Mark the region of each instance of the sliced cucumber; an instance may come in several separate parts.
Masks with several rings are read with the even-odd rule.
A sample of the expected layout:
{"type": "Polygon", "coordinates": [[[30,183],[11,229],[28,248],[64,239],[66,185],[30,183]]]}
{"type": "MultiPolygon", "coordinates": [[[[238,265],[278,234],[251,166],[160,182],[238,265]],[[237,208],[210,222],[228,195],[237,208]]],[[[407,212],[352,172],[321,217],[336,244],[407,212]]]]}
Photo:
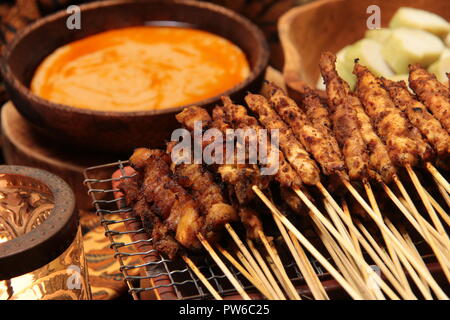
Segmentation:
{"type": "Polygon", "coordinates": [[[389,27],[393,28],[404,27],[420,29],[430,32],[439,36],[443,37],[450,32],[450,23],[440,16],[431,12],[423,10],[407,7],[400,7],[396,12],[392,18],[390,22],[389,27]]]}
{"type": "Polygon", "coordinates": [[[357,42],[346,51],[345,60],[346,65],[350,65],[351,70],[353,70],[354,60],[359,58],[359,63],[366,66],[371,71],[377,76],[381,76],[388,77],[393,75],[393,72],[383,58],[382,51],[382,47],[379,43],[374,40],[370,39],[362,39],[357,42]]]}
{"type": "Polygon", "coordinates": [[[383,28],[381,29],[370,29],[365,32],[365,38],[374,40],[380,43],[380,44],[384,44],[388,39],[390,36],[392,32],[392,30],[391,29],[383,28]]]}
{"type": "Polygon", "coordinates": [[[448,79],[446,73],[450,73],[450,49],[446,48],[438,60],[434,63],[428,68],[428,71],[435,74],[438,80],[443,83],[447,83],[448,79]]]}
{"type": "Polygon", "coordinates": [[[428,32],[422,30],[405,28],[398,28],[393,30],[392,34],[383,47],[382,52],[384,58],[389,65],[397,74],[408,73],[408,65],[414,63],[419,63],[426,67],[427,67],[439,58],[439,57],[445,48],[442,41],[436,36],[428,32]]]}
{"type": "Polygon", "coordinates": [[[449,47],[450,47],[450,32],[449,32],[446,37],[444,41],[446,46],[449,47]]]}

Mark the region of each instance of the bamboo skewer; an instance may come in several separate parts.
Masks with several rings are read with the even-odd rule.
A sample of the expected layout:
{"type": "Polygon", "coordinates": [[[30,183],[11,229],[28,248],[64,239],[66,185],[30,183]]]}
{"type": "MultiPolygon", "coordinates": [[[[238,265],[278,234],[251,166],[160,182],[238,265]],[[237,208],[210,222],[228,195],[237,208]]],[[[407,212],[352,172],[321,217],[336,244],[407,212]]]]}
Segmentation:
{"type": "MultiPolygon", "coordinates": [[[[404,298],[407,294],[400,283],[390,270],[385,264],[385,261],[389,262],[389,260],[375,241],[374,244],[376,251],[372,248],[370,244],[366,241],[361,233],[352,225],[351,226],[352,230],[357,236],[361,244],[364,248],[369,256],[374,260],[377,265],[381,270],[386,277],[394,287],[404,298]],[[377,256],[381,252],[381,256],[377,256]]],[[[377,280],[380,286],[386,293],[391,299],[398,299],[397,295],[390,290],[381,278],[373,272],[371,267],[363,260],[358,262],[360,266],[359,270],[368,272],[370,273],[364,277],[367,279],[377,280]]],[[[332,210],[334,209],[328,206],[327,210],[332,210]]]]}
{"type": "Polygon", "coordinates": [[[232,227],[228,223],[224,226],[238,247],[257,275],[269,292],[273,293],[273,296],[281,299],[278,291],[277,293],[273,283],[271,284],[269,280],[266,276],[261,268],[255,260],[237,234],[232,227]]]}
{"type": "Polygon", "coordinates": [[[345,277],[353,286],[354,288],[358,290],[358,293],[366,299],[374,299],[376,298],[371,292],[367,290],[366,279],[361,278],[361,275],[359,271],[344,253],[340,247],[336,245],[336,243],[323,225],[312,213],[310,218],[314,221],[315,225],[319,232],[320,237],[323,243],[335,264],[345,277]]]}
{"type": "Polygon", "coordinates": [[[221,296],[219,294],[209,282],[190,258],[185,255],[182,255],[182,258],[185,262],[191,269],[196,275],[203,284],[213,296],[216,300],[223,300],[221,296]]]}
{"type": "MultiPolygon", "coordinates": [[[[410,276],[425,299],[430,300],[432,299],[432,297],[428,286],[425,278],[420,279],[418,275],[407,261],[405,261],[405,267],[407,270],[410,276]]],[[[389,219],[388,221],[387,219],[386,223],[393,233],[397,235],[397,236],[404,245],[410,247],[408,248],[413,249],[410,245],[405,242],[405,240],[398,231],[389,219]]],[[[421,262],[422,261],[421,257],[416,253],[418,252],[414,250],[410,250],[419,258],[421,262]]],[[[425,263],[423,265],[426,267],[425,263]]]]}
{"type": "MultiPolygon", "coordinates": [[[[352,243],[347,243],[331,224],[303,193],[299,188],[293,189],[297,194],[313,212],[316,216],[332,234],[344,247],[352,256],[359,265],[367,270],[370,276],[379,281],[380,285],[385,293],[388,294],[391,299],[398,299],[398,297],[392,290],[370,267],[358,254],[352,243]]],[[[324,193],[331,205],[339,210],[337,213],[341,218],[354,233],[359,236],[358,238],[365,249],[372,255],[377,256],[368,243],[364,240],[359,232],[352,224],[339,206],[325,189],[324,193]]],[[[329,214],[334,214],[335,210],[329,210],[329,214]]],[[[395,278],[389,280],[398,284],[395,278]]],[[[384,266],[383,262],[377,257],[377,259],[380,263],[384,266]]],[[[389,270],[385,271],[391,275],[389,270]]]]}
{"type": "MultiPolygon", "coordinates": [[[[326,241],[330,243],[333,250],[339,255],[341,251],[345,257],[339,258],[343,261],[345,261],[344,268],[352,268],[351,276],[358,271],[365,282],[369,277],[366,270],[364,265],[355,261],[345,248],[342,248],[342,252],[339,247],[334,241],[332,237],[326,229],[326,227],[322,224],[320,222],[317,217],[311,216],[312,220],[316,222],[315,223],[316,227],[318,227],[320,232],[326,237],[322,242],[326,241]]],[[[328,201],[324,201],[324,205],[325,209],[329,215],[336,215],[332,206],[328,201]]],[[[358,250],[357,253],[360,259],[363,261],[364,257],[361,250],[358,250]]],[[[358,238],[356,234],[352,233],[352,237],[358,238]]],[[[355,247],[359,247],[359,239],[355,247]]],[[[350,218],[350,213],[345,212],[350,218]]],[[[349,223],[351,220],[349,218],[349,223]]]]}
{"type": "Polygon", "coordinates": [[[227,251],[218,244],[216,244],[216,246],[219,252],[227,258],[227,259],[234,267],[238,269],[239,272],[250,282],[265,296],[270,300],[273,300],[273,298],[267,291],[260,280],[254,277],[227,251]]]}
{"type": "Polygon", "coordinates": [[[428,162],[424,165],[433,176],[436,181],[446,190],[446,192],[450,194],[450,184],[430,162],[428,162]]]}
{"type": "Polygon", "coordinates": [[[276,280],[273,276],[268,267],[266,263],[254,244],[249,238],[247,242],[252,252],[268,279],[272,285],[272,286],[276,292],[279,300],[286,300],[286,298],[278,284],[276,280]]]}
{"type": "MultiPolygon", "coordinates": [[[[260,279],[261,282],[264,287],[267,291],[272,300],[278,300],[279,298],[277,294],[272,287],[268,282],[268,281],[264,276],[264,280],[260,279]]],[[[238,258],[249,272],[253,274],[257,274],[253,268],[241,252],[240,252],[237,248],[235,253],[238,258]]]]}
{"type": "MultiPolygon", "coordinates": [[[[408,173],[426,208],[432,220],[439,232],[443,237],[447,237],[447,235],[444,228],[436,214],[431,204],[429,199],[426,194],[417,176],[410,166],[406,166],[408,173]]],[[[448,267],[449,262],[445,255],[441,251],[435,247],[435,250],[433,250],[439,262],[448,281],[450,281],[450,271],[448,267]]]]}
{"type": "MultiPolygon", "coordinates": [[[[359,255],[362,257],[363,256],[361,248],[358,240],[355,234],[352,233],[352,239],[359,255]]],[[[344,212],[350,219],[351,221],[351,216],[348,205],[345,199],[343,198],[341,202],[342,202],[342,208],[344,212]]]]}
{"type": "Polygon", "coordinates": [[[211,256],[218,266],[227,277],[228,279],[234,287],[244,300],[252,300],[244,290],[237,280],[223,262],[211,246],[208,241],[204,238],[202,234],[199,233],[197,236],[199,240],[204,247],[205,249],[210,255],[211,256]]]}
{"type": "MultiPolygon", "coordinates": [[[[431,196],[427,190],[424,190],[432,205],[435,209],[440,215],[442,219],[449,227],[450,225],[450,217],[435,199],[431,196]]],[[[442,188],[442,186],[438,185],[437,186],[441,194],[444,196],[444,194],[448,196],[442,188]]],[[[448,204],[450,209],[450,202],[446,204],[448,204]]],[[[450,197],[448,200],[450,201],[450,197]]]]}
{"type": "Polygon", "coordinates": [[[446,241],[441,236],[418,212],[409,196],[400,181],[394,177],[394,182],[395,180],[397,184],[408,205],[408,209],[394,193],[384,182],[380,181],[381,185],[388,196],[394,203],[418,232],[427,242],[429,241],[427,237],[428,231],[433,237],[439,241],[442,246],[446,246],[446,241]],[[410,215],[414,213],[414,217],[410,215]]]}
{"type": "MultiPolygon", "coordinates": [[[[434,209],[430,202],[429,198],[427,196],[424,191],[424,189],[419,180],[417,176],[411,167],[412,166],[406,165],[406,169],[415,187],[418,192],[421,199],[424,204],[426,209],[430,216],[437,230],[442,236],[446,236],[446,234],[445,230],[434,209]]],[[[450,277],[449,280],[450,282],[450,277]]]]}
{"type": "Polygon", "coordinates": [[[278,218],[274,215],[274,220],[285,242],[294,258],[295,261],[306,283],[310,289],[312,294],[315,299],[320,300],[330,300],[324,288],[317,275],[313,269],[310,262],[307,257],[303,250],[294,237],[291,238],[288,234],[284,226],[278,218]]]}
{"type": "MultiPolygon", "coordinates": [[[[408,282],[402,268],[398,257],[396,252],[390,243],[383,231],[382,234],[385,244],[394,267],[391,269],[397,277],[398,280],[402,283],[404,288],[412,294],[411,289],[409,286],[408,282]]],[[[363,184],[370,203],[375,213],[381,218],[383,217],[376,201],[376,199],[370,184],[368,180],[364,178],[363,184]]]]}
{"type": "Polygon", "coordinates": [[[269,242],[267,238],[262,231],[259,231],[259,236],[264,246],[272,261],[275,265],[275,267],[280,275],[280,279],[286,292],[291,299],[296,300],[302,300],[288,276],[279,258],[275,248],[269,242]]]}
{"type": "Polygon", "coordinates": [[[287,218],[283,216],[258,187],[254,186],[253,189],[255,192],[271,211],[286,227],[314,257],[317,261],[318,260],[321,264],[347,292],[353,299],[360,300],[363,298],[340,274],[322,255],[295,227],[287,218]]]}
{"type": "Polygon", "coordinates": [[[426,278],[432,288],[437,292],[439,298],[448,299],[447,295],[443,291],[432,277],[427,268],[423,268],[422,266],[418,264],[414,256],[404,247],[401,244],[383,222],[373,211],[370,207],[348,181],[343,180],[347,188],[353,196],[361,205],[376,223],[379,227],[383,229],[389,237],[392,242],[395,246],[411,263],[414,267],[420,274],[426,278]]]}

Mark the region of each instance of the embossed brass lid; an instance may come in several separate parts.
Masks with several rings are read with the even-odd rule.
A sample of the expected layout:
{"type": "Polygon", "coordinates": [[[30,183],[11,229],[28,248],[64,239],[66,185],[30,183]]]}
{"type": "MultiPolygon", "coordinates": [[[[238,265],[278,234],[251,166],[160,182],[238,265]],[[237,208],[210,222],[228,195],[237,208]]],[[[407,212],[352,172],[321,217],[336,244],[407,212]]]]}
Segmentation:
{"type": "Polygon", "coordinates": [[[0,166],[0,181],[2,180],[3,188],[8,183],[8,187],[27,190],[33,189],[51,196],[54,204],[53,209],[31,227],[23,228],[27,232],[0,244],[0,280],[10,279],[37,269],[49,263],[59,256],[68,248],[75,238],[78,227],[78,222],[74,195],[68,184],[58,177],[44,170],[19,166],[0,166]]]}

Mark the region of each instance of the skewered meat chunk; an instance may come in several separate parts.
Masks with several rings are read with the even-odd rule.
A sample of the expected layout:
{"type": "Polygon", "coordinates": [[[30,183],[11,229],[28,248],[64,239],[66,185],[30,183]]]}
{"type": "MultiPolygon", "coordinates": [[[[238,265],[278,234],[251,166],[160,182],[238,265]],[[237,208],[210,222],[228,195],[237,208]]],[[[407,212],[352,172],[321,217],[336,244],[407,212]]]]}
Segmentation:
{"type": "Polygon", "coordinates": [[[170,231],[175,232],[175,239],[183,246],[190,249],[196,249],[200,248],[200,244],[197,238],[197,234],[203,231],[204,219],[200,214],[197,203],[179,184],[170,177],[170,171],[169,167],[170,159],[168,155],[162,150],[148,150],[145,152],[140,149],[131,158],[131,162],[135,165],[138,163],[145,163],[144,172],[144,177],[142,185],[142,190],[146,200],[151,204],[151,208],[154,213],[158,215],[170,231]]]}
{"type": "Polygon", "coordinates": [[[165,254],[171,259],[173,259],[181,249],[179,244],[177,242],[173,237],[171,230],[169,230],[168,226],[163,223],[159,217],[154,214],[145,198],[141,197],[136,203],[133,207],[133,211],[140,216],[144,229],[147,233],[151,235],[153,247],[161,253],[165,254]]]}
{"type": "Polygon", "coordinates": [[[380,81],[365,67],[356,62],[354,69],[357,79],[357,94],[361,101],[367,113],[372,120],[378,134],[384,141],[388,149],[389,154],[394,164],[401,166],[409,165],[413,166],[417,164],[420,151],[416,142],[410,131],[411,127],[407,120],[400,110],[396,108],[387,91],[381,85],[380,81]]]}
{"type": "Polygon", "coordinates": [[[410,86],[427,108],[429,108],[433,114],[441,123],[444,128],[450,133],[450,108],[449,89],[447,88],[437,80],[435,75],[430,73],[418,64],[409,65],[410,74],[409,75],[409,80],[410,86]]]}
{"type": "Polygon", "coordinates": [[[251,116],[249,116],[245,107],[233,104],[228,97],[224,97],[223,100],[224,106],[223,111],[226,115],[227,119],[233,123],[235,129],[253,129],[256,133],[256,135],[251,135],[248,139],[254,139],[253,144],[255,146],[259,143],[263,142],[266,138],[267,152],[268,157],[260,154],[260,162],[265,163],[263,166],[270,168],[277,168],[274,162],[278,162],[278,169],[275,175],[275,179],[282,185],[286,187],[290,187],[301,184],[300,178],[296,172],[286,160],[283,154],[270,140],[267,134],[265,135],[262,134],[263,127],[259,124],[257,119],[251,116]]]}
{"type": "Polygon", "coordinates": [[[320,64],[320,69],[326,85],[326,89],[328,96],[329,103],[332,113],[333,126],[335,135],[340,146],[341,146],[350,179],[355,180],[359,180],[367,176],[367,168],[369,164],[369,159],[365,142],[360,132],[360,125],[351,104],[351,100],[349,96],[349,91],[346,86],[347,85],[338,75],[335,69],[335,65],[336,59],[334,55],[330,53],[325,53],[321,55],[320,64]]]}
{"type": "MultiPolygon", "coordinates": [[[[264,176],[260,174],[260,170],[256,164],[236,164],[236,155],[234,154],[232,159],[233,163],[229,163],[219,166],[218,171],[223,181],[234,186],[236,196],[240,204],[248,203],[255,199],[256,195],[251,188],[255,185],[262,189],[266,189],[270,182],[270,176],[264,176]]],[[[220,131],[225,135],[227,129],[232,129],[231,124],[225,122],[226,116],[222,107],[216,107],[213,111],[213,119],[212,126],[220,131]]]]}
{"type": "Polygon", "coordinates": [[[403,81],[397,82],[382,78],[383,84],[390,94],[396,104],[408,117],[412,124],[420,130],[420,131],[434,147],[440,159],[447,159],[450,155],[450,136],[437,119],[433,117],[422,103],[415,99],[413,95],[408,90],[406,85],[403,81]]]}
{"type": "MultiPolygon", "coordinates": [[[[309,153],[311,153],[322,168],[325,175],[340,174],[345,172],[345,165],[342,159],[342,155],[336,150],[329,138],[311,124],[307,118],[305,113],[298,107],[296,103],[285,94],[281,89],[274,86],[270,94],[270,101],[279,115],[290,127],[292,131],[298,138],[309,153]]],[[[305,104],[320,102],[319,98],[310,95],[304,99],[305,104]]]]}
{"type": "Polygon", "coordinates": [[[350,179],[355,180],[360,180],[366,177],[367,173],[367,168],[369,160],[365,143],[360,133],[356,115],[350,105],[350,99],[346,97],[344,104],[337,106],[336,109],[332,116],[336,136],[337,140],[341,146],[350,179]]]}
{"type": "Polygon", "coordinates": [[[136,174],[134,177],[125,179],[125,181],[118,187],[123,191],[127,206],[131,207],[133,214],[139,217],[147,234],[151,235],[154,248],[160,252],[166,255],[171,259],[174,258],[181,249],[179,245],[173,237],[172,233],[154,213],[140,191],[140,177],[136,174]]]}
{"type": "Polygon", "coordinates": [[[360,124],[361,134],[367,146],[369,153],[369,168],[368,173],[371,178],[378,181],[380,179],[386,183],[390,183],[393,177],[396,173],[396,169],[390,158],[386,147],[380,138],[375,132],[369,117],[366,113],[359,99],[354,94],[350,94],[350,96],[352,107],[360,124]]]}
{"type": "Polygon", "coordinates": [[[280,148],[287,158],[289,162],[299,175],[301,180],[306,184],[311,185],[316,185],[320,180],[320,172],[315,162],[310,158],[308,153],[300,142],[296,138],[294,134],[285,123],[273,109],[267,99],[260,95],[248,94],[245,99],[249,108],[257,114],[260,122],[269,130],[279,130],[280,148]]]}
{"type": "Polygon", "coordinates": [[[238,217],[236,211],[231,205],[227,204],[223,196],[221,188],[214,182],[213,175],[201,165],[195,164],[179,164],[175,169],[177,180],[183,187],[190,191],[194,198],[198,201],[201,211],[205,216],[205,231],[208,232],[220,230],[226,223],[237,221],[238,217]]]}
{"type": "Polygon", "coordinates": [[[262,222],[260,218],[259,213],[255,210],[249,207],[245,206],[240,206],[238,212],[240,219],[244,226],[246,230],[247,236],[250,239],[254,240],[259,239],[259,235],[258,232],[263,230],[262,222]]]}
{"type": "MultiPolygon", "coordinates": [[[[307,208],[305,204],[291,188],[284,187],[280,187],[280,196],[282,201],[287,204],[290,209],[295,213],[302,216],[307,208]]],[[[302,191],[305,192],[307,191],[302,191]]]]}
{"type": "Polygon", "coordinates": [[[210,116],[206,110],[198,106],[192,106],[182,110],[182,111],[175,116],[178,122],[182,124],[186,129],[190,131],[194,131],[194,125],[196,121],[201,121],[204,127],[209,127],[211,120],[210,116]]]}
{"type": "MultiPolygon", "coordinates": [[[[245,206],[255,198],[255,194],[252,189],[253,185],[256,185],[262,189],[266,189],[270,181],[267,177],[261,176],[257,165],[239,164],[224,164],[216,167],[217,171],[220,175],[223,181],[227,183],[230,194],[230,198],[235,197],[240,205],[239,206],[238,214],[241,221],[244,225],[250,238],[255,239],[259,238],[257,230],[262,230],[262,223],[259,218],[259,214],[255,211],[245,206]]],[[[185,108],[184,115],[190,115],[186,116],[177,117],[177,119],[186,129],[193,131],[193,125],[189,126],[189,123],[193,124],[196,121],[205,121],[211,124],[211,127],[217,129],[223,133],[225,133],[227,129],[231,129],[231,126],[225,122],[225,115],[222,108],[216,107],[213,111],[213,119],[210,118],[208,113],[203,109],[196,107],[185,108]],[[193,108],[187,111],[185,109],[193,108]]]]}

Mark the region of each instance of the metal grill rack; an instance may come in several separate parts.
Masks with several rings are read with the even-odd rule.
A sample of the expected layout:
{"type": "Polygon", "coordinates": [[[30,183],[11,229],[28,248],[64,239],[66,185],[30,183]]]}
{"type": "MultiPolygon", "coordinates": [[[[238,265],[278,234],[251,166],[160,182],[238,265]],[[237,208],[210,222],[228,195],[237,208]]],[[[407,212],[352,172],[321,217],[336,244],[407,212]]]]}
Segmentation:
{"type": "MultiPolygon", "coordinates": [[[[85,183],[87,187],[97,214],[105,231],[105,235],[109,238],[115,257],[119,262],[121,271],[128,286],[129,292],[135,300],[139,300],[141,292],[154,290],[161,299],[177,299],[181,300],[194,299],[211,299],[212,297],[199,280],[181,259],[169,260],[161,256],[153,249],[142,251],[137,250],[136,246],[147,244],[151,246],[152,239],[148,237],[138,219],[129,215],[131,208],[125,206],[124,198],[115,198],[114,193],[120,191],[113,188],[112,184],[132,177],[126,175],[124,169],[128,164],[127,160],[89,168],[85,170],[85,183]],[[127,264],[125,259],[137,256],[143,258],[141,264],[127,264]],[[132,241],[124,243],[117,240],[117,236],[123,236],[124,234],[129,235],[132,241]],[[139,282],[146,279],[152,284],[148,287],[140,287],[139,282]],[[121,226],[126,225],[126,231],[112,230],[111,226],[121,226]],[[113,173],[118,170],[122,173],[120,178],[112,178],[113,173]],[[139,276],[129,274],[131,270],[137,271],[136,269],[140,271],[139,276]],[[151,261],[143,259],[149,256],[153,257],[151,261]],[[120,219],[112,218],[119,215],[120,219]],[[123,252],[126,247],[127,252],[123,252]]],[[[205,255],[203,256],[194,256],[190,257],[221,296],[237,295],[236,292],[219,268],[205,255]]],[[[286,271],[295,285],[303,284],[303,279],[295,263],[291,261],[285,264],[286,271]]],[[[233,266],[226,264],[247,292],[257,291],[233,266]]],[[[319,276],[326,275],[316,261],[311,260],[314,269],[319,276]]],[[[311,298],[306,292],[304,298],[311,298]]]]}

